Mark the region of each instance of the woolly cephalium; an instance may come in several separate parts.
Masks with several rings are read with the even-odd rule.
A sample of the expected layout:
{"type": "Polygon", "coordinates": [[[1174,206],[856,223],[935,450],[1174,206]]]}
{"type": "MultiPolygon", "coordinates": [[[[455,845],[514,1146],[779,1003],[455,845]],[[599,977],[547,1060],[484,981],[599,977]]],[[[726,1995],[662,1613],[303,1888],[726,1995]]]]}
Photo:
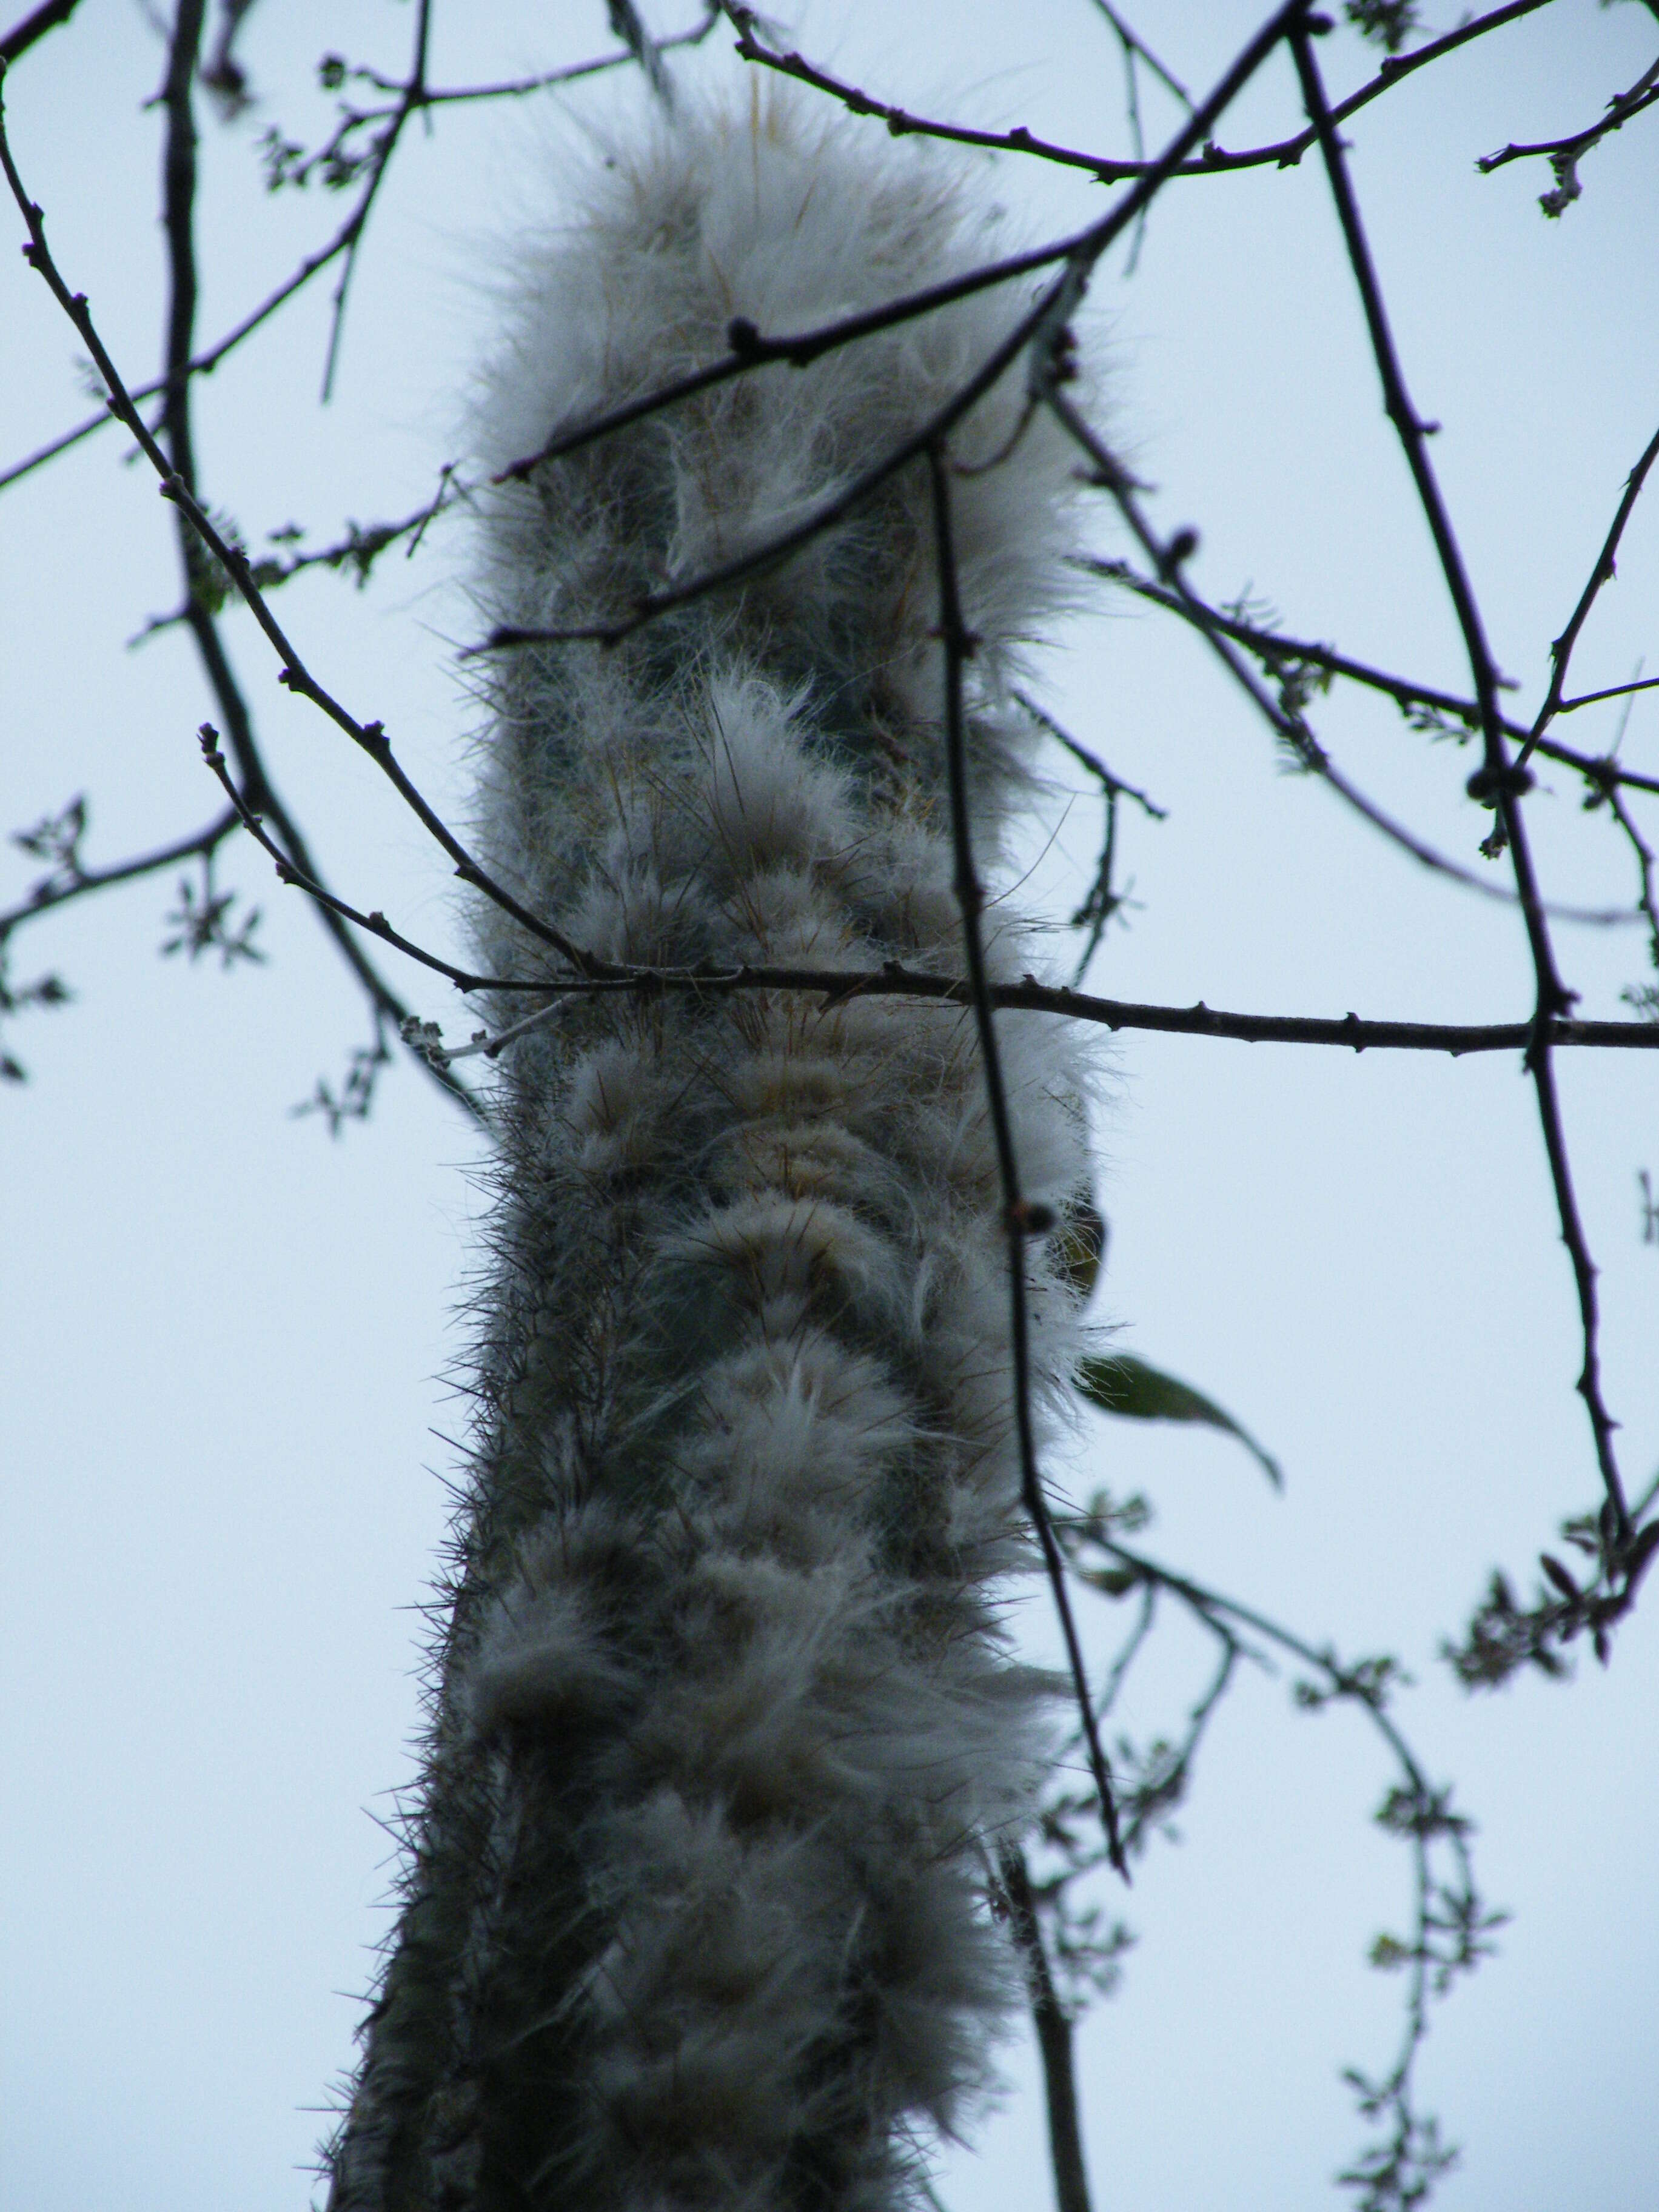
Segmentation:
{"type": "MultiPolygon", "coordinates": [[[[403,1907],[333,2159],[333,2212],[883,2210],[915,2194],[923,2144],[984,2081],[991,2034],[1019,1978],[987,1898],[994,1850],[1027,1822],[1052,1721],[1052,1684],[1011,1661],[997,1620],[999,1579],[1030,1564],[1018,1500],[1000,1184],[972,1018],[954,1005],[778,994],[574,995],[502,1056],[499,1182],[477,1386],[480,1417],[403,1907]]],[[[962,968],[962,921],[951,888],[933,516],[926,465],[915,463],[791,561],[671,613],[620,645],[544,642],[499,656],[481,753],[477,839],[486,866],[527,907],[608,962],[962,968]]],[[[562,204],[566,226],[530,246],[477,414],[481,462],[497,471],[572,427],[721,355],[734,316],[772,334],[815,326],[975,266],[992,247],[956,168],[781,111],[660,121],[644,151],[618,152],[562,204]]],[[[772,539],[914,432],[991,352],[1029,298],[1006,286],[795,367],[769,364],[538,468],[487,507],[478,592],[490,623],[567,631],[625,614],[641,597],[772,539]]],[[[1018,368],[951,433],[952,511],[963,614],[979,643],[967,670],[974,837],[993,862],[1026,781],[1006,684],[1021,644],[1066,601],[1069,463],[1043,421],[1027,422],[1018,368]]],[[[998,1021],[1025,1188],[1058,1204],[1083,1180],[1082,1073],[1054,1032],[1012,1015],[998,1021]]],[[[1036,1249],[1029,1257],[1037,1392],[1052,1399],[1071,1358],[1071,1296],[1036,1249]]],[[[557,972],[545,945],[481,902],[479,950],[497,973],[557,972]]],[[[987,918],[994,975],[1033,964],[1027,933],[1001,903],[987,918]]]]}

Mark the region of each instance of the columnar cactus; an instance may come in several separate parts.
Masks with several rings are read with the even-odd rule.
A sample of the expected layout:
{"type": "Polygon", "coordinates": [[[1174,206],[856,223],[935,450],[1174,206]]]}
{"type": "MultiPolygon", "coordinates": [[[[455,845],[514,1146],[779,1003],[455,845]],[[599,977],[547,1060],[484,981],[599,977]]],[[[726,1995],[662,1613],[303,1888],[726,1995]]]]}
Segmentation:
{"type": "MultiPolygon", "coordinates": [[[[985,2080],[991,2033],[1019,1978],[988,1901],[994,1850],[1027,1822],[1051,1724],[1052,1683],[1011,1660],[1000,1617],[1004,1577],[1030,1567],[1013,1437],[1002,1198],[972,1017],[962,1006],[896,997],[576,993],[502,1055],[497,1200],[477,1314],[477,1428],[403,1907],[333,2160],[333,2212],[699,2212],[702,2207],[876,2211],[909,2201],[925,2142],[985,2080]]],[[[619,644],[545,641],[498,657],[478,750],[477,847],[515,899],[606,962],[962,969],[943,744],[939,592],[928,471],[918,461],[786,563],[683,606],[619,644]]],[[[815,326],[975,266],[991,248],[956,167],[783,111],[681,115],[597,168],[560,227],[531,246],[477,410],[482,463],[496,469],[725,351],[734,317],[769,334],[815,326]]],[[[489,504],[477,589],[487,621],[538,631],[589,629],[792,526],[922,424],[1008,331],[1029,295],[1007,286],[795,366],[769,363],[538,467],[489,504]]],[[[1066,598],[1070,467],[1014,370],[951,433],[955,563],[975,650],[966,669],[975,841],[991,862],[1029,781],[1006,685],[1020,647],[1066,598]]],[[[1082,1074],[1067,1042],[1031,1018],[1001,1016],[999,1030],[1026,1191],[1060,1202],[1083,1180],[1082,1074]]],[[[1071,1292],[1030,1249],[1036,1391],[1051,1401],[1071,1358],[1071,1292]]],[[[546,944],[481,902],[480,954],[496,973],[558,972],[546,944]]],[[[987,917],[994,973],[1033,965],[1027,931],[1002,904],[987,917]]]]}

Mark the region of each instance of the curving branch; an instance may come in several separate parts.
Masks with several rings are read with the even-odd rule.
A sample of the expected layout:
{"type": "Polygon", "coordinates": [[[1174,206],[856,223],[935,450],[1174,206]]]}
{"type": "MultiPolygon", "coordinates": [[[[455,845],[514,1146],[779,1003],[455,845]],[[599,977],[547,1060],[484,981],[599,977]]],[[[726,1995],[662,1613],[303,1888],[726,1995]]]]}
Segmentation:
{"type": "MultiPolygon", "coordinates": [[[[211,724],[199,731],[204,760],[229,796],[238,819],[272,860],[281,881],[468,993],[486,992],[568,998],[620,994],[649,998],[680,994],[701,998],[781,991],[821,998],[826,1009],[855,997],[903,997],[1050,1014],[1110,1028],[1237,1041],[1337,1047],[1357,1053],[1378,1049],[1444,1053],[1449,1057],[1532,1048],[1537,1022],[1458,1024],[1424,1022],[1253,1014],[1211,1008],[1202,1002],[1182,1008],[1127,1001],[1036,981],[986,984],[982,1000],[972,981],[911,969],[893,960],[875,969],[745,964],[737,967],[674,969],[601,961],[588,953],[566,973],[525,977],[484,973],[460,967],[400,933],[380,910],[363,911],[333,892],[290,858],[232,780],[211,724]]],[[[1584,1021],[1560,1015],[1548,1027],[1552,1046],[1659,1050],[1659,1024],[1647,1020],[1584,1021]]],[[[441,1066],[467,1054],[444,1047],[439,1024],[415,1022],[422,1054],[441,1066]]],[[[526,1025],[519,1023],[496,1034],[475,1033],[471,1046],[493,1055],[526,1025]]]]}
{"type": "MultiPolygon", "coordinates": [[[[380,910],[363,911],[330,890],[291,859],[233,781],[211,724],[199,731],[204,760],[230,798],[238,819],[272,860],[281,881],[468,993],[553,994],[560,999],[621,993],[647,998],[683,994],[700,997],[781,991],[821,997],[826,1008],[855,997],[909,997],[975,1006],[979,1003],[973,981],[908,969],[894,960],[876,969],[744,964],[738,967],[674,969],[602,961],[588,952],[566,973],[521,978],[461,968],[397,930],[380,910]]],[[[1358,1053],[1378,1049],[1445,1053],[1449,1057],[1531,1048],[1537,1034],[1536,1019],[1507,1024],[1452,1024],[1290,1015],[1261,1015],[1214,1009],[1200,1001],[1188,1008],[1121,1000],[1026,978],[1019,983],[986,985],[992,1008],[1042,1012],[1108,1027],[1237,1041],[1338,1047],[1358,1053]]],[[[1552,1046],[1659,1050],[1659,1024],[1644,1020],[1586,1021],[1563,1015],[1552,1019],[1547,1034],[1552,1046]]],[[[438,1024],[416,1023],[422,1053],[442,1066],[465,1054],[444,1048],[438,1024]]],[[[516,1024],[494,1036],[477,1032],[471,1043],[492,1055],[524,1026],[516,1024]]]]}
{"type": "Polygon", "coordinates": [[[1488,174],[1514,161],[1535,158],[1547,158],[1557,181],[1552,190],[1540,196],[1539,204],[1547,216],[1558,219],[1583,191],[1576,173],[1578,157],[1659,100],[1659,60],[1655,61],[1626,92],[1610,100],[1602,119],[1578,132],[1553,140],[1527,143],[1510,143],[1502,150],[1477,161],[1477,169],[1488,174]]]}
{"type": "MultiPolygon", "coordinates": [[[[1525,896],[1509,892],[1443,854],[1384,811],[1340,770],[1315,736],[1301,710],[1272,696],[1231,647],[1230,629],[1186,583],[1182,568],[1196,543],[1195,532],[1182,530],[1169,541],[1161,540],[1143,515],[1127,472],[1060,389],[1061,379],[1052,364],[1032,370],[1042,402],[1091,459],[1098,482],[1109,491],[1164,581],[1161,601],[1194,627],[1289,750],[1298,767],[1320,777],[1357,813],[1423,866],[1486,897],[1525,907],[1525,896]]],[[[1603,926],[1632,919],[1624,910],[1568,908],[1562,918],[1603,926]]],[[[1085,562],[1085,567],[1115,574],[1108,563],[1085,562]]]]}
{"type": "MultiPolygon", "coordinates": [[[[1450,1790],[1434,1785],[1388,1706],[1403,1676],[1391,1656],[1343,1661],[1330,1645],[1316,1646],[1270,1617],[1157,1561],[1121,1540],[1150,1517],[1142,1499],[1115,1505],[1103,1493],[1085,1516],[1058,1524],[1069,1561],[1081,1582],[1113,1602],[1139,1596],[1138,1613],[1101,1705],[1103,1718],[1140,1650],[1160,1599],[1172,1599],[1215,1641],[1218,1658],[1210,1682],[1192,1709],[1178,1743],[1157,1742],[1140,1763],[1141,1778],[1129,1798],[1129,1835],[1140,1844],[1183,1797],[1197,1751],[1243,1657],[1267,1666],[1275,1649],[1308,1671],[1291,1686],[1294,1702],[1310,1713],[1338,1703],[1357,1708],[1386,1747],[1397,1776],[1375,1816],[1378,1826],[1409,1846],[1413,1862],[1413,1923],[1406,1938],[1381,1935],[1370,1949],[1373,1966],[1407,1972],[1401,2035],[1391,2068],[1376,2079],[1350,2068],[1345,2075],[1364,2118],[1385,2130],[1339,2180],[1361,2191],[1361,2212],[1407,2212],[1423,2203],[1456,2155],[1440,2142],[1437,2122],[1417,2111],[1414,2091],[1415,2066],[1430,2028],[1430,2007],[1492,1950],[1492,1936],[1508,1916],[1486,1908],[1475,1881],[1469,1819],[1454,1808],[1450,1790]]],[[[1032,1887],[1038,1913],[1050,1917],[1060,1943],[1078,1924],[1066,1893],[1092,1862],[1078,1844],[1075,1802],[1063,1797],[1048,1808],[1046,1840],[1060,1858],[1060,1872],[1032,1887]]]]}
{"type": "Polygon", "coordinates": [[[1141,160],[1122,161],[1070,149],[1039,137],[1022,125],[1000,132],[923,118],[896,105],[876,99],[814,65],[796,51],[780,52],[763,42],[757,34],[760,20],[755,11],[732,0],[720,0],[720,11],[738,33],[736,52],[740,58],[830,96],[854,115],[880,119],[894,137],[915,135],[982,149],[1018,152],[1055,164],[1083,170],[1102,183],[1111,184],[1145,174],[1151,165],[1141,160]]]}
{"type": "Polygon", "coordinates": [[[946,451],[942,441],[927,448],[944,671],[944,732],[954,867],[953,888],[961,918],[969,983],[1001,1185],[1003,1226],[1007,1249],[1012,1388],[1022,1500],[1039,1546],[1062,1635],[1109,1862],[1127,1881],[1128,1875],[1111,1773],[1097,1729],[1083,1652],[1066,1584],[1064,1559],[1049,1516],[1039,1467],[1031,1399],[1032,1383],[1026,1284],[1026,1240],[1046,1237],[1055,1224],[1047,1208],[1030,1206],[1023,1195],[997,1037],[981,920],[986,902],[973,851],[963,678],[964,663],[975,644],[964,623],[958,589],[946,451]]]}
{"type": "Polygon", "coordinates": [[[1400,438],[1465,641],[1480,710],[1486,757],[1484,769],[1470,780],[1470,795],[1492,804],[1499,821],[1487,849],[1510,848],[1534,971],[1538,1030],[1527,1061],[1533,1078],[1562,1233],[1571,1258],[1580,1310],[1583,1358],[1577,1387],[1585,1404],[1612,1517],[1615,1551],[1630,1543],[1632,1531],[1613,1441],[1616,1425],[1606,1405],[1600,1380],[1598,1304],[1595,1271],[1578,1211],[1551,1059],[1547,1022],[1574,1003],[1557,969],[1522,816],[1522,799],[1531,778],[1510,761],[1497,704],[1497,677],[1470,580],[1428,455],[1425,428],[1407,396],[1338,134],[1305,27],[1298,21],[1290,33],[1305,102],[1322,147],[1330,186],[1368,326],[1389,415],[1400,438]]]}
{"type": "MultiPolygon", "coordinates": [[[[757,35],[762,21],[754,10],[731,0],[719,0],[721,12],[738,33],[738,52],[744,59],[810,86],[858,116],[878,118],[893,135],[916,135],[987,149],[1011,152],[1091,173],[1104,184],[1148,177],[1161,171],[1158,162],[1102,155],[1045,141],[1021,126],[1000,133],[930,119],[873,96],[808,61],[797,52],[780,52],[757,35]]],[[[1509,0],[1509,3],[1466,22],[1408,55],[1386,58],[1374,77],[1331,111],[1339,125],[1422,67],[1548,3],[1550,0],[1509,0]]],[[[1199,159],[1180,161],[1164,174],[1180,178],[1210,177],[1260,167],[1293,167],[1318,140],[1312,126],[1288,138],[1252,149],[1230,152],[1206,137],[1199,159]]],[[[1191,107],[1189,95],[1101,0],[1095,0],[1130,56],[1139,54],[1180,100],[1191,107]]],[[[1139,135],[1139,114],[1132,103],[1131,125],[1139,135]]],[[[1547,153],[1548,147],[1510,150],[1547,153]]],[[[1619,126],[1609,122],[1592,135],[1619,126]]],[[[1479,166],[1493,166],[1506,155],[1479,166]]]]}

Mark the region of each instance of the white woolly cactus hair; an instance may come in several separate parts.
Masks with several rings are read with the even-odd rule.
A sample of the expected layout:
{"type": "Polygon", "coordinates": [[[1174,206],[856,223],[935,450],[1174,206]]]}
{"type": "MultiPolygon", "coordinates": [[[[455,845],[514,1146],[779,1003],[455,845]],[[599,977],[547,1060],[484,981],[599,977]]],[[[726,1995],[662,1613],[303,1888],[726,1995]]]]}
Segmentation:
{"type": "MultiPolygon", "coordinates": [[[[1028,1820],[1046,1743],[1048,1684],[1011,1662],[998,1626],[997,1579],[1024,1565],[997,1164],[970,1018],[943,1004],[774,994],[577,997],[503,1059],[499,1194],[477,1368],[477,1433],[404,1910],[333,2161],[335,2210],[878,2212],[909,2200],[927,2131],[956,2124],[1019,1977],[986,1903],[991,1856],[1028,1820]]],[[[520,901],[604,959],[652,963],[963,964],[950,865],[933,530],[926,469],[914,465],[788,563],[683,607],[617,646],[546,642],[501,658],[482,758],[477,835],[484,862],[520,901]]],[[[772,105],[748,115],[683,112],[591,174],[532,252],[479,409],[481,458],[496,467],[723,353],[733,317],[770,334],[808,329],[963,271],[992,249],[957,167],[772,105]]],[[[535,629],[581,628],[770,539],[913,434],[990,352],[1026,301],[1005,288],[793,368],[769,365],[542,466],[489,508],[480,589],[489,620],[535,629]]],[[[1013,372],[952,434],[953,510],[969,663],[975,836],[988,856],[1000,840],[1024,742],[1002,694],[1015,654],[1065,601],[1068,465],[1013,372]]],[[[1062,1203],[1083,1179],[1082,1073],[1054,1030],[1006,1017],[999,1029],[1026,1189],[1062,1203]]],[[[1071,1359],[1069,1293],[1032,1261],[1037,1387],[1050,1398],[1071,1359]]],[[[523,975],[548,953],[498,908],[480,906],[483,953],[523,975]]],[[[994,971],[1033,964],[1022,927],[995,908],[994,971]]]]}

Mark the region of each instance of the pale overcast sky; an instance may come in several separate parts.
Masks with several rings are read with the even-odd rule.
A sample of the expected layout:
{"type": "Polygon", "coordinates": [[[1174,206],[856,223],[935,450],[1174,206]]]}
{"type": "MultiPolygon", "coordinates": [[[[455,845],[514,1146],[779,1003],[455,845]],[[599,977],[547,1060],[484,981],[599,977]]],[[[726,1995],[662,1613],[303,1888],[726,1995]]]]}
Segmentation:
{"type": "MultiPolygon", "coordinates": [[[[443,1534],[482,1157],[474,1134],[415,1073],[386,1075],[368,1126],[289,1118],[324,1073],[336,1086],[368,1030],[349,981],[297,896],[234,846],[220,877],[263,910],[269,965],[223,975],[156,950],[170,877],[71,908],[15,941],[14,976],[58,969],[76,1003],[8,1028],[28,1084],[0,1096],[0,1774],[4,1776],[0,2203],[18,2212],[295,2212],[319,2113],[346,2067],[386,1893],[390,1845],[375,1823],[409,1776],[422,1598],[443,1534]]],[[[1512,1057],[1456,1061],[1121,1034],[1110,1047],[1110,1102],[1096,1132],[1111,1261],[1096,1306],[1122,1343],[1219,1397],[1279,1455],[1282,1497],[1223,1438],[1088,1419],[1057,1478],[1074,1493],[1144,1489],[1157,1509],[1146,1543],[1316,1644],[1397,1654],[1417,1683],[1397,1717],[1478,1825],[1485,1893],[1512,1914],[1497,1954],[1441,2012],[1422,2063],[1423,2100],[1464,2149],[1444,2212],[1650,2212],[1659,2203],[1659,1594],[1570,1686],[1528,1680],[1472,1702],[1449,1681],[1439,1641],[1465,1620],[1494,1565],[1527,1588],[1562,1516],[1597,1503],[1574,1312],[1529,1088],[1512,1057]]],[[[1354,170],[1413,397],[1442,427],[1434,455],[1518,713],[1547,680],[1626,473],[1659,422],[1659,125],[1640,118],[1584,161],[1583,198],[1548,223],[1536,198],[1552,179],[1535,161],[1480,177],[1475,159],[1511,141],[1553,137],[1593,120],[1653,60],[1656,29],[1641,6],[1561,0],[1396,88],[1352,121],[1354,170]]],[[[1139,1936],[1121,1988],[1081,2033],[1088,2150],[1099,2212],[1313,2212],[1364,2136],[1340,2068],[1384,2071],[1401,1990],[1364,1963],[1379,1930],[1403,1931],[1408,1867],[1369,1818],[1392,1778],[1361,1721],[1292,1710],[1288,1680],[1249,1669],[1214,1723],[1173,1846],[1146,1856],[1131,1894],[1101,1893],[1139,1936]]],[[[1130,274],[1120,251],[1099,272],[1089,313],[1112,431],[1154,489],[1161,527],[1193,523],[1212,598],[1269,604],[1291,634],[1466,690],[1455,629],[1386,422],[1320,167],[1171,190],[1130,274]]],[[[1113,929],[1094,965],[1094,987],[1118,997],[1325,1015],[1519,1019],[1531,972],[1515,914],[1427,877],[1327,792],[1289,777],[1200,644],[1123,599],[1071,629],[1042,669],[1044,698],[1083,740],[1170,811],[1125,813],[1130,927],[1113,929]]],[[[410,136],[376,210],[331,405],[314,405],[327,338],[321,285],[198,395],[204,480],[252,540],[295,520],[323,541],[414,507],[449,454],[466,366],[489,340],[491,255],[559,203],[558,131],[497,107],[450,110],[410,136]]],[[[23,827],[85,791],[94,865],[167,841],[213,811],[193,731],[211,708],[185,640],[125,642],[174,602],[170,514],[110,434],[5,493],[0,532],[0,830],[23,827]]],[[[160,349],[159,44],[129,0],[89,0],[13,72],[6,107],[20,164],[106,341],[135,379],[160,349]]],[[[786,18],[790,41],[874,93],[1112,152],[1128,149],[1115,41],[1088,0],[830,2],[786,18]]],[[[254,145],[268,125],[313,145],[328,126],[313,64],[325,52],[403,67],[406,5],[256,10],[244,42],[258,106],[232,131],[205,118],[200,330],[230,324],[339,219],[317,191],[266,198],[254,145]]],[[[385,719],[417,782],[464,811],[462,529],[441,529],[362,595],[326,574],[283,603],[313,665],[360,714],[385,719]]],[[[1606,1381],[1629,1481],[1659,1462],[1659,1246],[1641,1242],[1639,1170],[1659,1173],[1658,1063],[1561,1055],[1561,1091],[1591,1246],[1602,1269],[1606,1381]]],[[[275,684],[276,665],[245,615],[225,620],[274,772],[337,882],[443,945],[459,939],[444,863],[334,732],[275,684]]],[[[1351,691],[1316,702],[1315,725],[1343,769],[1396,815],[1469,866],[1486,821],[1462,795],[1470,755],[1412,733],[1391,708],[1351,691]]],[[[87,405],[77,344],[15,251],[0,253],[0,469],[87,405]]],[[[546,67],[605,49],[599,2],[435,9],[434,78],[443,84],[546,67]]],[[[1003,2112],[943,2162],[950,2212],[1034,2212],[1048,2200],[1040,2100],[1029,2051],[1011,2045],[1003,2112]]],[[[1575,685],[1612,685],[1655,664],[1659,507],[1641,508],[1575,662],[1575,685]]],[[[1553,769],[1531,805],[1551,894],[1599,904],[1630,897],[1629,854],[1553,769]]],[[[1240,0],[1146,0],[1132,20],[1194,89],[1212,82],[1258,19],[1240,0]]],[[[1079,896],[1099,820],[1080,778],[1058,753],[1030,884],[1060,921],[1079,896]]],[[[1559,930],[1560,963],[1597,1017],[1648,970],[1640,933],[1559,930]]],[[[1177,1728],[1202,1679],[1202,1647],[1172,1626],[1125,1704],[1142,1737],[1177,1728]]],[[[994,191],[1023,233],[1073,225],[1103,203],[1079,176],[1005,159],[994,191]]],[[[1300,120],[1281,57],[1220,132],[1233,145],[1286,134],[1300,120]]],[[[1639,696],[1625,757],[1659,772],[1659,707],[1639,696]]],[[[435,982],[392,980],[453,1035],[471,1025],[435,982]]],[[[1376,58],[1350,32],[1324,42],[1338,89],[1376,58]]],[[[1613,743],[1616,706],[1577,715],[1568,735],[1593,753],[1613,743]]],[[[732,83],[741,73],[723,30],[688,75],[732,83]]],[[[635,88],[573,95],[567,112],[623,107],[635,88]]],[[[21,894],[31,864],[9,848],[0,905],[21,894]]],[[[1176,109],[1143,82],[1149,141],[1176,109]]]]}

